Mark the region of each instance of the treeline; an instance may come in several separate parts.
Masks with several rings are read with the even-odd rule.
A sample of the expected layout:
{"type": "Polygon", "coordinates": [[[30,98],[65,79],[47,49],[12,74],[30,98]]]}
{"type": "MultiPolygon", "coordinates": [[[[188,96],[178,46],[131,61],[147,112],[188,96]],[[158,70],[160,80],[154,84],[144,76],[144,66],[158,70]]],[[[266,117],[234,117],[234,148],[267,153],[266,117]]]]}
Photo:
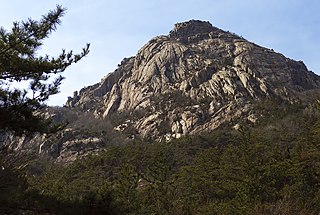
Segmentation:
{"type": "Polygon", "coordinates": [[[189,136],[166,143],[146,143],[138,141],[123,145],[109,147],[103,152],[97,155],[91,155],[66,166],[59,165],[45,159],[33,161],[25,168],[11,168],[11,173],[4,177],[1,171],[1,185],[9,178],[11,183],[16,182],[14,186],[1,187],[0,201],[2,213],[9,213],[13,211],[32,214],[175,214],[314,214],[318,214],[320,210],[320,150],[319,146],[320,130],[320,123],[317,105],[291,104],[268,101],[257,106],[263,117],[254,125],[246,124],[236,130],[227,125],[208,134],[189,136]]]}

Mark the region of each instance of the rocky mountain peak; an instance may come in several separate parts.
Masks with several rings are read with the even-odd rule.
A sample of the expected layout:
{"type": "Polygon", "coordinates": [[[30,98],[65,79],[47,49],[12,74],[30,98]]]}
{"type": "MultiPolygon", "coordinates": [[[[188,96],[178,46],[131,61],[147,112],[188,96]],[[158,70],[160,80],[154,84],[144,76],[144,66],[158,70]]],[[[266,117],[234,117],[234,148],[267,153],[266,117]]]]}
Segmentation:
{"type": "Polygon", "coordinates": [[[191,21],[181,22],[183,23],[178,23],[174,25],[174,29],[171,31],[170,32],[169,36],[174,37],[184,37],[193,36],[197,34],[207,33],[211,32],[217,28],[214,28],[211,23],[207,21],[195,20],[189,20],[191,21]]]}
{"type": "Polygon", "coordinates": [[[290,59],[269,49],[254,44],[235,34],[214,27],[208,22],[196,20],[181,23],[177,23],[169,35],[156,37],[152,39],[138,51],[137,55],[123,60],[117,69],[106,77],[98,84],[85,88],[67,102],[68,107],[80,107],[86,110],[93,111],[98,118],[108,118],[115,114],[124,114],[128,117],[124,127],[131,127],[140,137],[165,138],[177,138],[186,134],[192,134],[204,131],[209,131],[228,121],[245,118],[254,122],[257,117],[252,107],[252,102],[274,96],[280,97],[287,100],[294,100],[297,93],[308,90],[320,88],[320,78],[312,72],[301,62],[290,59]]]}
{"type": "MultiPolygon", "coordinates": [[[[259,46],[240,37],[235,34],[213,27],[210,23],[197,20],[193,20],[176,24],[173,30],[167,35],[159,36],[152,39],[139,50],[136,55],[129,58],[124,58],[115,71],[106,75],[99,83],[84,88],[74,93],[73,97],[69,97],[64,110],[52,113],[58,118],[70,118],[73,123],[66,129],[53,137],[38,136],[31,141],[38,143],[39,153],[51,154],[61,161],[70,161],[89,153],[95,153],[100,150],[111,141],[118,143],[137,138],[145,138],[155,140],[168,140],[186,135],[198,134],[202,132],[209,132],[224,124],[237,128],[242,121],[255,123],[262,115],[255,108],[256,102],[271,98],[275,98],[292,102],[296,101],[300,94],[310,90],[314,91],[320,89],[320,77],[308,70],[302,61],[296,61],[288,58],[270,49],[259,46]]],[[[17,139],[16,146],[23,145],[31,140],[17,139]]]]}

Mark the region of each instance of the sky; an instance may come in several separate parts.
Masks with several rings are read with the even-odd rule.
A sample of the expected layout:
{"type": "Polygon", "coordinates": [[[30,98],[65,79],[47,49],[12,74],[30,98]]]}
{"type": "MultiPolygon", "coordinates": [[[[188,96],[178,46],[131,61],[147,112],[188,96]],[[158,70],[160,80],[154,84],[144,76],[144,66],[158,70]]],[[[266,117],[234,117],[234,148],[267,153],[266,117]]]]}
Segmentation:
{"type": "Polygon", "coordinates": [[[135,55],[142,46],[152,38],[159,35],[166,35],[173,27],[175,23],[194,19],[208,21],[219,28],[233,32],[257,44],[275,50],[294,60],[301,60],[307,65],[308,69],[320,75],[320,0],[314,0],[178,0],[80,0],[52,0],[48,1],[32,0],[25,1],[21,0],[1,0],[0,15],[0,26],[10,30],[13,21],[21,21],[30,18],[37,20],[43,15],[54,9],[57,4],[67,8],[67,12],[62,19],[61,26],[48,38],[44,41],[44,45],[38,55],[48,54],[56,57],[63,49],[72,50],[80,52],[86,43],[91,43],[90,54],[79,62],[69,67],[64,73],[65,79],[60,88],[60,93],[49,98],[48,105],[61,106],[66,102],[68,96],[72,96],[74,91],[98,82],[106,75],[115,70],[123,58],[135,55]]]}

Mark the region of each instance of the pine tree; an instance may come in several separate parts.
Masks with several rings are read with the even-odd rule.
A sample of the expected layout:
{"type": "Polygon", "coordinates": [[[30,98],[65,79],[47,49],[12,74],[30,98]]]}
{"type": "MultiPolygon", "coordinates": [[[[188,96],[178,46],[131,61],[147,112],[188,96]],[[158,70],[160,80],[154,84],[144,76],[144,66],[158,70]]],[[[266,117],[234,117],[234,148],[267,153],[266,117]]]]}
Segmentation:
{"type": "Polygon", "coordinates": [[[61,18],[65,13],[66,9],[58,4],[55,9],[42,16],[41,20],[37,21],[30,19],[20,22],[14,22],[11,30],[7,32],[4,28],[0,28],[0,130],[5,131],[12,131],[19,133],[48,132],[51,128],[49,121],[42,118],[41,114],[36,113],[45,107],[45,103],[50,96],[59,92],[59,87],[64,77],[60,75],[72,64],[77,62],[89,53],[89,44],[78,54],[74,54],[72,50],[67,52],[63,49],[61,54],[57,57],[52,57],[48,55],[42,56],[38,56],[37,50],[43,45],[43,40],[49,36],[54,31],[61,22],[61,18]],[[22,81],[27,81],[29,86],[23,89],[13,89],[9,86],[22,81]],[[49,82],[49,78],[55,77],[54,81],[49,82]]]}

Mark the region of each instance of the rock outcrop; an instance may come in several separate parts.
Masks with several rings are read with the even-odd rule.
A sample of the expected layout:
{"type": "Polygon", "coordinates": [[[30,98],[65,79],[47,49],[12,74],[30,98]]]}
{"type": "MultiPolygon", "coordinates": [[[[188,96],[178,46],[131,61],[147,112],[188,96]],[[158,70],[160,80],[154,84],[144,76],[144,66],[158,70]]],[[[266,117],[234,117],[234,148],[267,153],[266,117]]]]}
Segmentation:
{"type": "Polygon", "coordinates": [[[31,139],[20,138],[12,139],[4,134],[0,136],[14,148],[27,148],[32,146],[41,154],[48,154],[60,161],[65,162],[72,161],[77,157],[102,150],[108,144],[113,144],[111,136],[119,136],[125,134],[125,139],[117,140],[117,144],[127,139],[144,138],[155,140],[169,140],[173,138],[179,138],[184,135],[210,131],[227,122],[231,122],[232,126],[237,127],[239,121],[250,121],[254,123],[259,117],[252,106],[255,101],[275,97],[294,102],[299,94],[307,91],[320,89],[320,77],[309,71],[301,61],[295,61],[271,50],[254,44],[235,34],[214,27],[208,22],[192,20],[187,22],[176,24],[174,28],[168,35],[155,37],[142,47],[135,56],[123,60],[115,71],[102,78],[101,82],[82,89],[69,98],[65,106],[69,109],[69,114],[55,114],[55,118],[70,118],[77,123],[72,123],[64,130],[50,137],[45,135],[37,135],[31,139]],[[86,114],[91,114],[94,119],[88,119],[86,114]]]}
{"type": "Polygon", "coordinates": [[[154,138],[177,138],[185,134],[191,134],[214,129],[222,123],[232,119],[248,117],[248,121],[255,118],[250,105],[252,100],[262,99],[276,95],[288,100],[294,100],[297,93],[305,90],[316,89],[320,88],[320,78],[312,72],[308,71],[303,62],[292,60],[272,50],[258,46],[234,34],[214,27],[208,22],[193,20],[176,24],[173,30],[166,36],[159,36],[152,39],[137,52],[136,56],[124,60],[116,71],[110,74],[98,84],[80,91],[80,95],[68,100],[67,107],[86,105],[95,100],[103,101],[102,105],[95,109],[98,117],[106,118],[114,113],[133,113],[139,111],[145,113],[138,118],[131,121],[131,125],[136,129],[139,135],[143,137],[150,136],[154,138]]]}

